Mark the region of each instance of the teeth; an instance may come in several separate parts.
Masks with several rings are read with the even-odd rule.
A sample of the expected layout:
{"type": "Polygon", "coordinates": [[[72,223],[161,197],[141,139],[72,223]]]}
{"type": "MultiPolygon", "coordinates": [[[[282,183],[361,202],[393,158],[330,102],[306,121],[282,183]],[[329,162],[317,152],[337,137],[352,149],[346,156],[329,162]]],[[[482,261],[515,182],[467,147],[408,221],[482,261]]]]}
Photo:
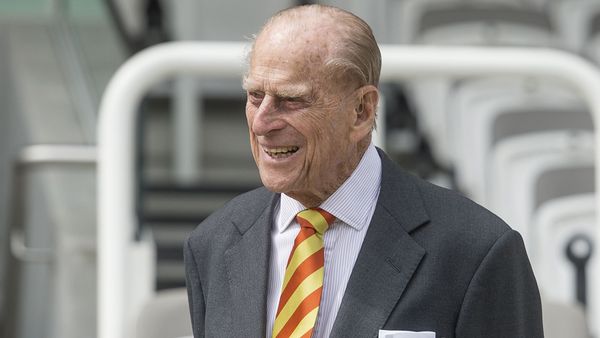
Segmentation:
{"type": "Polygon", "coordinates": [[[296,146],[291,146],[289,147],[280,147],[268,149],[265,148],[264,150],[268,155],[273,156],[284,155],[296,152],[299,148],[296,146]]]}

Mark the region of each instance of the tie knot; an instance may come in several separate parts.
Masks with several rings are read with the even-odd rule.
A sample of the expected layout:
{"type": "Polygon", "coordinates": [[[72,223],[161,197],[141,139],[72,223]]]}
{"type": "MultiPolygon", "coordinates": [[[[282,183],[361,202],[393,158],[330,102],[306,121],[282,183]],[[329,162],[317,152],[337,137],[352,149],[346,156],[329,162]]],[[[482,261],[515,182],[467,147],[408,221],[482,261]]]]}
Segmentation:
{"type": "Polygon", "coordinates": [[[333,222],[335,219],[335,217],[329,213],[319,208],[310,208],[312,209],[307,209],[300,212],[296,215],[296,218],[301,227],[306,228],[311,228],[321,235],[323,235],[328,228],[333,222]]]}

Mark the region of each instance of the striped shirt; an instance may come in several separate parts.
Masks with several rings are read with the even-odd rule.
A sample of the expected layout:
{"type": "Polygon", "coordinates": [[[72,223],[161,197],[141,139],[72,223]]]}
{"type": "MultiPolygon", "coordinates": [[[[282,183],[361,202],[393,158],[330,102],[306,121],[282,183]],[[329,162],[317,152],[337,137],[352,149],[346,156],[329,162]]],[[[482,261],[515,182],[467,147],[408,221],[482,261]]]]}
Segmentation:
{"type": "MultiPolygon", "coordinates": [[[[321,302],[313,337],[329,337],[349,279],[368,228],[375,208],[380,189],[381,175],[381,160],[373,144],[371,143],[352,175],[319,207],[335,216],[336,220],[329,228],[324,237],[324,250],[325,260],[323,288],[321,302]]],[[[287,262],[295,238],[301,228],[295,220],[295,215],[306,208],[299,202],[282,193],[279,203],[275,209],[273,226],[271,237],[270,271],[267,300],[267,327],[266,338],[271,336],[287,262]]]]}

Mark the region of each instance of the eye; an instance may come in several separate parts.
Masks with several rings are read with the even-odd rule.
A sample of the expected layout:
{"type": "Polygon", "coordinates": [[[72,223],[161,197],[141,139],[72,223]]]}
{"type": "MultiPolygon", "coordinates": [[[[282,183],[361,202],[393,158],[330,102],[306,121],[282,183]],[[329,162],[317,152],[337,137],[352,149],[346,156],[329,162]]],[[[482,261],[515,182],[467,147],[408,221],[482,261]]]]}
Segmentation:
{"type": "Polygon", "coordinates": [[[281,103],[284,105],[289,109],[297,109],[305,107],[307,103],[306,99],[302,97],[285,97],[281,98],[281,103]]]}
{"type": "Polygon", "coordinates": [[[253,103],[260,103],[263,99],[265,95],[264,92],[258,91],[250,91],[246,94],[248,95],[248,99],[253,103]]]}

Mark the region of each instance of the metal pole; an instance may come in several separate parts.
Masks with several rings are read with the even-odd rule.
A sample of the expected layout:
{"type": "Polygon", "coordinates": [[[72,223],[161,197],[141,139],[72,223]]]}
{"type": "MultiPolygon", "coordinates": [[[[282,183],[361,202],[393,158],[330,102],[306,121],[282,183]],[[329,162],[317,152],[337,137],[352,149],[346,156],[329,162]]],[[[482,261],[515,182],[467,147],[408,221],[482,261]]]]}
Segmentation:
{"type": "MultiPolygon", "coordinates": [[[[172,117],[173,125],[173,137],[172,154],[174,177],[176,182],[180,184],[187,184],[197,182],[202,176],[203,166],[202,155],[205,150],[202,137],[198,135],[198,130],[202,130],[204,119],[204,106],[200,83],[196,77],[179,75],[174,84],[172,117]]],[[[198,40],[201,30],[196,15],[203,10],[200,2],[193,0],[179,0],[173,2],[172,13],[173,31],[175,39],[182,41],[198,40]]]]}

